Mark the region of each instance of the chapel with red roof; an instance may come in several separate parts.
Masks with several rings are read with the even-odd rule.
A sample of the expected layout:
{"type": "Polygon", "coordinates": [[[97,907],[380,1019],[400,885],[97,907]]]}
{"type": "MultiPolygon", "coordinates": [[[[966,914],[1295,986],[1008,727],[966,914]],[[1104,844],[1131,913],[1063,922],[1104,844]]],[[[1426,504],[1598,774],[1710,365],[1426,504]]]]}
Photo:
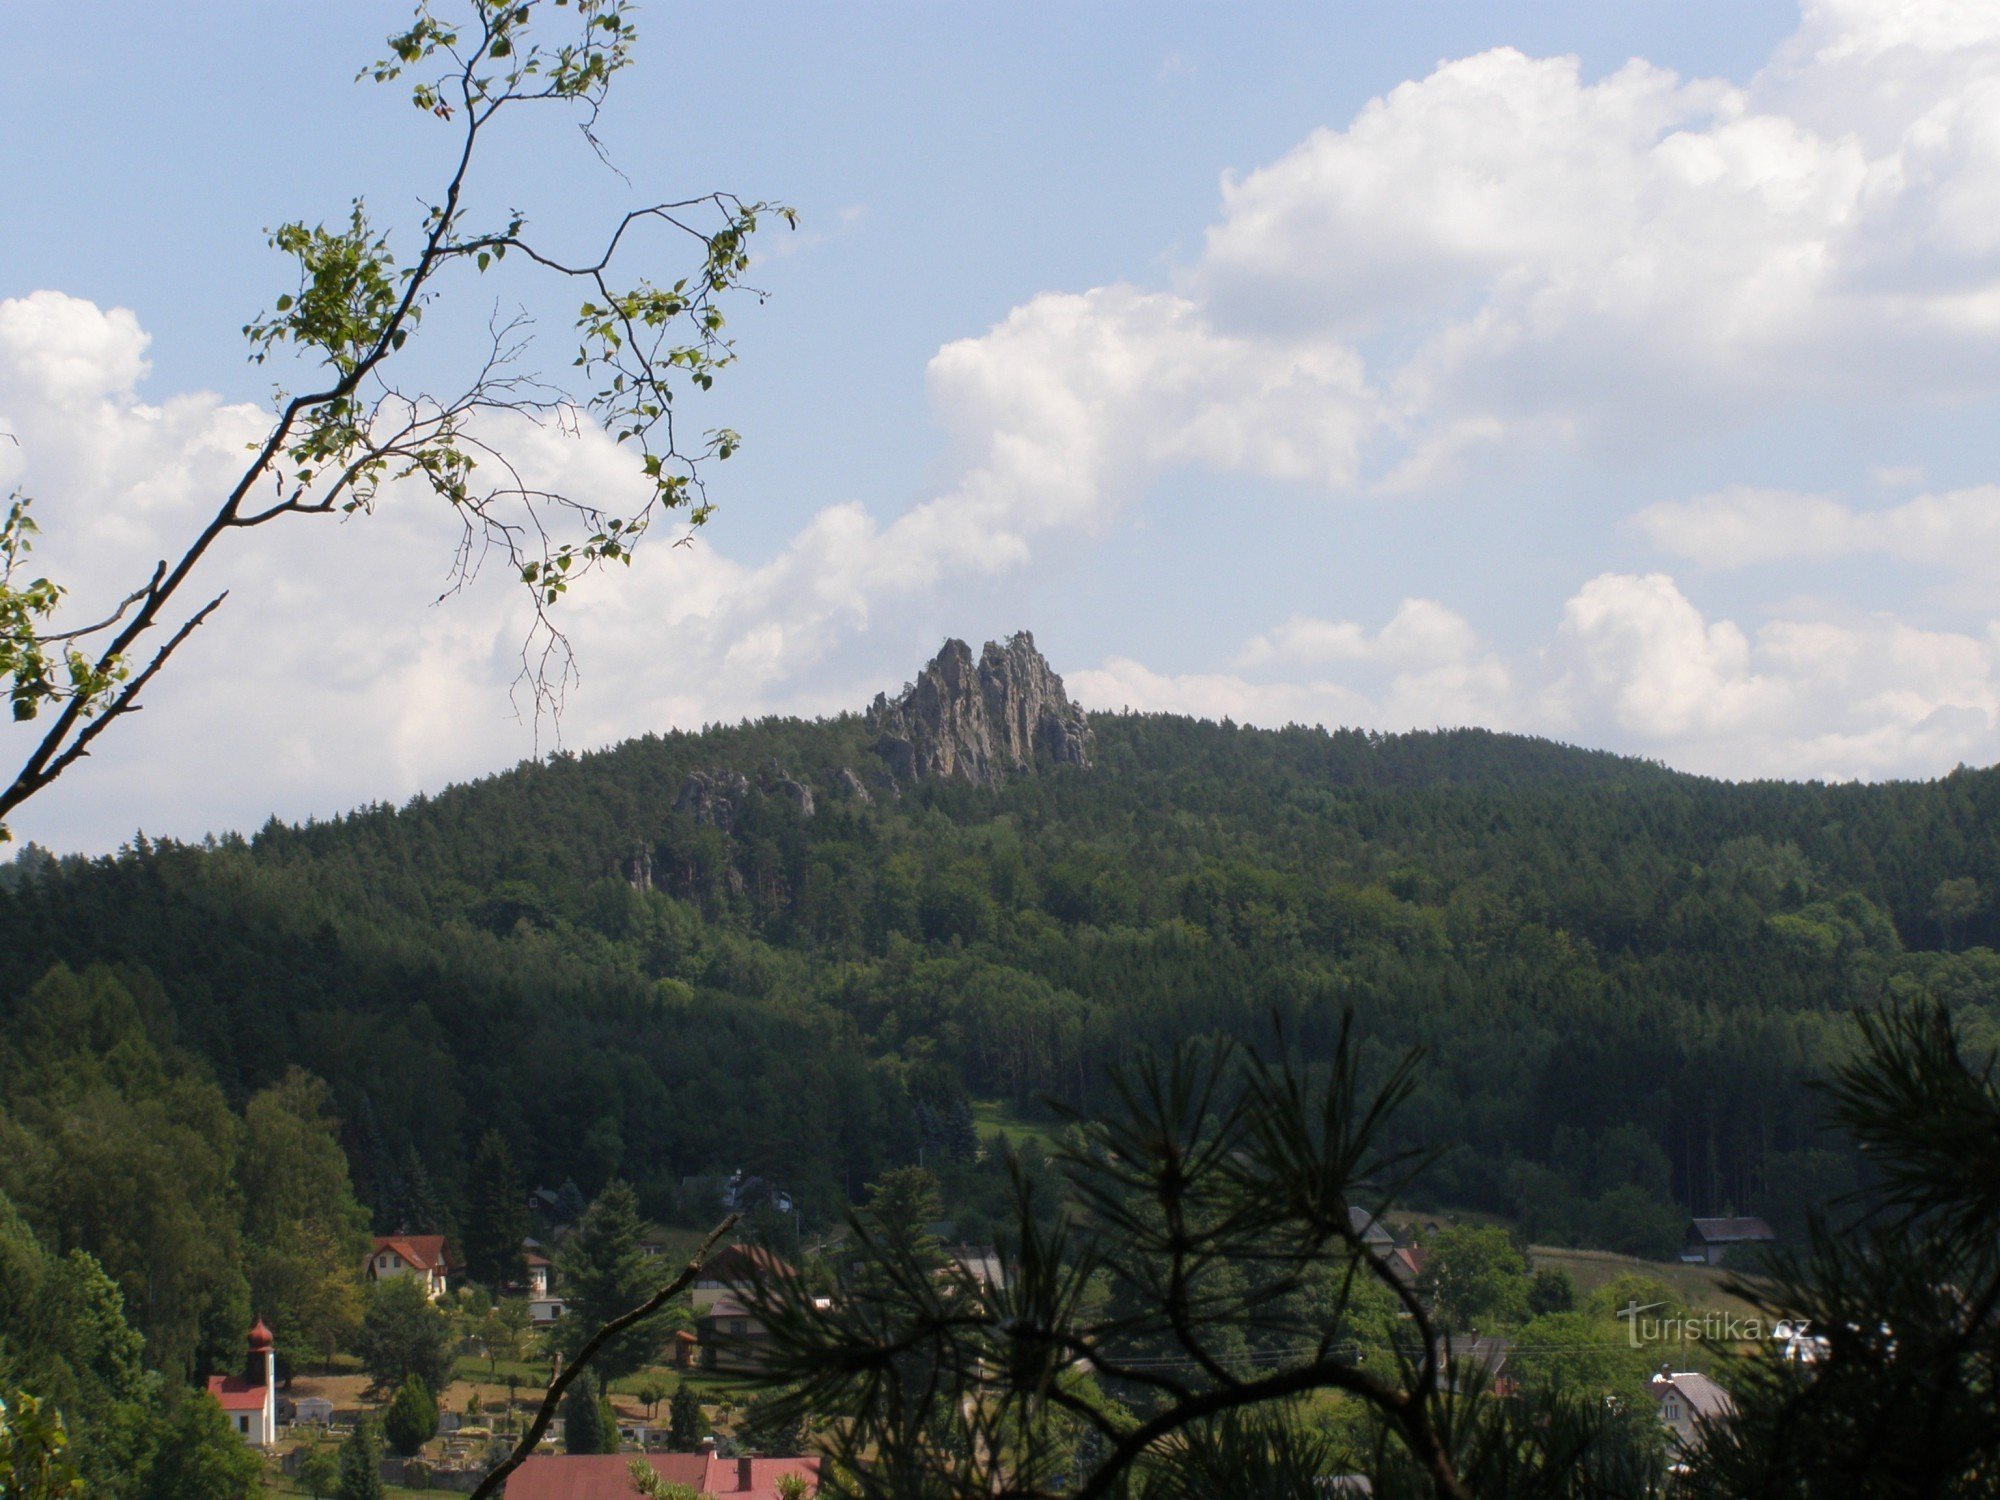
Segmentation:
{"type": "Polygon", "coordinates": [[[249,1333],[243,1374],[209,1376],[207,1391],[222,1408],[232,1428],[252,1446],[270,1448],[277,1438],[275,1350],[272,1332],[259,1317],[249,1333]]]}

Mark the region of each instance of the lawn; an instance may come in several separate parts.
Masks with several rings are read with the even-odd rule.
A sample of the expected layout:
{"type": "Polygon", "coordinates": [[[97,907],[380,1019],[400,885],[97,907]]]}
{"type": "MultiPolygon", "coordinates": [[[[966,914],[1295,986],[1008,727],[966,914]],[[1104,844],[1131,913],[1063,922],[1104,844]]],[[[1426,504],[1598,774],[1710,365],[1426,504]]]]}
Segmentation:
{"type": "Polygon", "coordinates": [[[1053,1153],[1060,1144],[1061,1124],[1055,1121],[1026,1119],[1015,1107],[1003,1100],[975,1101],[972,1105],[972,1114],[976,1131],[983,1137],[998,1134],[1009,1144],[1018,1148],[1032,1143],[1046,1153],[1053,1153]]]}
{"type": "Polygon", "coordinates": [[[1647,1260],[1606,1252],[1533,1245],[1531,1249],[1535,1269],[1554,1268],[1568,1272],[1580,1294],[1586,1294],[1624,1275],[1636,1274],[1667,1285],[1689,1309],[1750,1313],[1753,1305],[1725,1290],[1725,1284],[1737,1273],[1723,1268],[1647,1260]]]}

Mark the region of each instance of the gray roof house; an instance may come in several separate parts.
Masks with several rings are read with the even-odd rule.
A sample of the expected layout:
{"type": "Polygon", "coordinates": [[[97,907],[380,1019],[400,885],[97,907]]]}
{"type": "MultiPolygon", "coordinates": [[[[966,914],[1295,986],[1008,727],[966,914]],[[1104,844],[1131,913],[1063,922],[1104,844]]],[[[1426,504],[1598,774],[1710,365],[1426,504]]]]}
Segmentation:
{"type": "Polygon", "coordinates": [[[1675,1372],[1667,1365],[1648,1382],[1648,1393],[1656,1402],[1659,1417],[1681,1449],[1697,1447],[1702,1443],[1704,1426],[1726,1421],[1733,1413],[1733,1403],[1727,1391],[1700,1372],[1675,1372]]]}
{"type": "Polygon", "coordinates": [[[1357,1206],[1349,1205],[1348,1214],[1351,1228],[1369,1248],[1385,1252],[1396,1245],[1395,1235],[1368,1211],[1357,1206]]]}
{"type": "Polygon", "coordinates": [[[1695,1218],[1690,1221],[1679,1258],[1683,1263],[1717,1265],[1732,1247],[1774,1243],[1777,1236],[1763,1219],[1751,1217],[1729,1217],[1725,1218],[1695,1218]]]}

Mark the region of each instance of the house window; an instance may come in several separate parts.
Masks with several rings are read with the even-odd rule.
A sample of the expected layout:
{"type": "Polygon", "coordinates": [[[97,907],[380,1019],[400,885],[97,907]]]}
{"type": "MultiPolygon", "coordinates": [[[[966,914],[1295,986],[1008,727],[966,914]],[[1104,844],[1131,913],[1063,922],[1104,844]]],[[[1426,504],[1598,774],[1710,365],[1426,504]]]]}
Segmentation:
{"type": "Polygon", "coordinates": [[[748,1329],[747,1319],[732,1319],[729,1330],[733,1335],[741,1335],[747,1333],[748,1329]]]}
{"type": "Polygon", "coordinates": [[[1666,1420],[1671,1421],[1677,1421],[1680,1417],[1680,1412],[1676,1403],[1670,1401],[1665,1404],[1663,1413],[1666,1420]]]}
{"type": "Polygon", "coordinates": [[[247,1434],[249,1429],[249,1417],[240,1414],[237,1420],[238,1423],[239,1433],[247,1434]]]}

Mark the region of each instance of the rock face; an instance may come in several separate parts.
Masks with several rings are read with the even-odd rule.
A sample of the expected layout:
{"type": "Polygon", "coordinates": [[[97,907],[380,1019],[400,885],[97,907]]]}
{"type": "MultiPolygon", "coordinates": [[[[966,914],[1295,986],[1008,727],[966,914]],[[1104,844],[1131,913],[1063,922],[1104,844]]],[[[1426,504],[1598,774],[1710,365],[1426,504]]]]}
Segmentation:
{"type": "Polygon", "coordinates": [[[675,812],[726,832],[732,829],[754,794],[781,799],[789,803],[801,818],[812,818],[816,811],[815,797],[808,784],[793,778],[773,762],[766,768],[762,782],[755,787],[743,773],[719,769],[691,772],[684,781],[672,805],[675,812]]]}
{"type": "Polygon", "coordinates": [[[895,700],[878,694],[868,717],[881,736],[876,747],[895,780],[956,779],[983,786],[997,785],[1011,774],[1033,771],[1039,760],[1060,765],[1090,766],[1093,737],[1084,712],[1069,700],[1061,680],[1038,651],[1029,632],[1019,632],[1004,644],[987,642],[976,664],[966,643],[949,639],[937,656],[895,700]]]}
{"type": "Polygon", "coordinates": [[[688,774],[673,804],[675,812],[726,831],[733,827],[736,818],[750,794],[749,780],[740,773],[718,770],[688,774]]]}

